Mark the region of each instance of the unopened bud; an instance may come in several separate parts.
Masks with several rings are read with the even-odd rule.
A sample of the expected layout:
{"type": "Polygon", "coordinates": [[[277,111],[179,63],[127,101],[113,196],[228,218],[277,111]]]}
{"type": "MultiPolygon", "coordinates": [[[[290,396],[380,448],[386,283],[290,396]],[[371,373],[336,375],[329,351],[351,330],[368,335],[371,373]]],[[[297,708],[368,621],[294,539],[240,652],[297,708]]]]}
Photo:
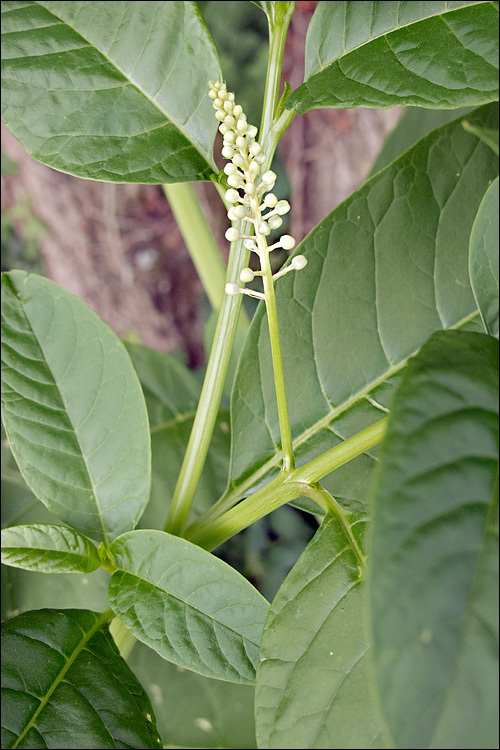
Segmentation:
{"type": "Polygon", "coordinates": [[[233,282],[228,282],[225,286],[225,291],[228,295],[233,296],[235,296],[241,293],[241,287],[237,284],[233,282]]]}
{"type": "Polygon", "coordinates": [[[291,264],[296,270],[299,270],[303,268],[307,265],[307,258],[303,255],[297,255],[292,259],[291,264]]]}
{"type": "Polygon", "coordinates": [[[231,242],[236,241],[240,239],[240,234],[239,230],[235,227],[231,227],[226,230],[225,235],[226,239],[231,242]]]}
{"type": "Polygon", "coordinates": [[[230,203],[238,203],[240,199],[240,196],[236,189],[228,189],[225,193],[225,200],[229,202],[230,203]]]}
{"type": "Polygon", "coordinates": [[[283,249],[288,250],[292,249],[295,245],[295,240],[292,236],[284,234],[280,239],[280,244],[283,249]]]}
{"type": "Polygon", "coordinates": [[[269,225],[271,229],[276,229],[280,227],[282,225],[283,221],[280,216],[274,215],[267,219],[266,220],[269,225]]]}
{"type": "Polygon", "coordinates": [[[253,271],[248,266],[247,268],[243,268],[240,274],[240,280],[244,283],[248,283],[252,281],[255,277],[255,275],[253,271]]]}

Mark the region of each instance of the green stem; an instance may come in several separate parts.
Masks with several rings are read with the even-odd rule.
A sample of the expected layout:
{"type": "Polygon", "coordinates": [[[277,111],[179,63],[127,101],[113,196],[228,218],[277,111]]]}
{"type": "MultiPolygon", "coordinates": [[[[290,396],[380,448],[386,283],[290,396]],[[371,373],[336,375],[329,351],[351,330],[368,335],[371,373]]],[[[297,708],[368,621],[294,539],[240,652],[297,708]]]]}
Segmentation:
{"type": "MultiPolygon", "coordinates": [[[[206,457],[216,420],[241,306],[241,295],[234,296],[224,295],[201,395],[187,448],[164,528],[166,532],[182,535],[206,457]]],[[[281,2],[275,4],[275,20],[270,33],[270,50],[261,128],[264,140],[260,139],[261,146],[270,160],[277,144],[276,133],[268,144],[266,135],[272,123],[279,97],[280,77],[286,34],[295,3],[281,2]],[[280,43],[274,41],[274,35],[279,35],[280,43]]],[[[241,270],[248,264],[249,252],[240,240],[231,245],[226,281],[238,283],[241,270]]],[[[250,227],[246,221],[239,228],[243,234],[249,234],[250,227]]]]}
{"type": "MultiPolygon", "coordinates": [[[[242,295],[234,296],[224,295],[219,315],[201,394],[189,441],[164,528],[166,532],[181,535],[187,520],[206,457],[217,416],[223,387],[239,317],[242,295]]],[[[249,252],[240,240],[231,244],[226,281],[238,282],[241,270],[248,262],[249,252]]],[[[246,221],[240,230],[245,234],[250,230],[246,221]]]]}
{"type": "MultiPolygon", "coordinates": [[[[387,417],[348,439],[301,467],[295,469],[287,476],[282,473],[276,477],[264,487],[209,523],[203,515],[186,530],[185,537],[194,543],[209,550],[214,549],[232,536],[282,505],[301,496],[309,496],[310,488],[323,477],[379,443],[384,437],[387,426],[387,417]]],[[[322,499],[324,504],[325,498],[323,494],[322,499]]]]}
{"type": "Polygon", "coordinates": [[[279,101],[279,94],[281,79],[281,72],[286,40],[289,24],[295,9],[295,2],[274,2],[271,11],[268,15],[269,39],[269,54],[264,99],[266,105],[263,109],[261,124],[259,135],[259,141],[267,155],[268,135],[273,123],[279,101]]]}
{"type": "Polygon", "coordinates": [[[212,307],[216,310],[220,309],[224,295],[224,288],[226,273],[226,267],[210,227],[202,210],[199,201],[192,184],[188,183],[163,184],[163,188],[188,250],[212,307]]]}
{"type": "MultiPolygon", "coordinates": [[[[295,468],[292,438],[287,401],[279,329],[278,317],[274,287],[266,239],[256,231],[256,236],[259,252],[269,329],[275,386],[283,457],[283,471],[288,473],[295,468]]],[[[254,215],[258,215],[258,207],[254,206],[254,215]]]]}

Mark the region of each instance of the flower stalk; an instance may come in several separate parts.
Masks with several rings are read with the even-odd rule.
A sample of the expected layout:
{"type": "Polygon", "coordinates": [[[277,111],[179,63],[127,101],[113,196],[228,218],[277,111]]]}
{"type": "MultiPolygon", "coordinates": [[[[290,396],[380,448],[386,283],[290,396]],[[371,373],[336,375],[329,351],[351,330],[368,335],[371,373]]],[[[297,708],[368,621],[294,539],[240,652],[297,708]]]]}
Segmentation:
{"type": "Polygon", "coordinates": [[[263,292],[252,290],[233,282],[226,283],[225,290],[229,296],[244,294],[265,301],[268,319],[283,458],[283,472],[288,473],[294,469],[294,456],[284,377],[283,362],[273,281],[289,272],[305,267],[307,260],[301,255],[295,257],[290,265],[273,275],[269,257],[270,252],[278,248],[289,250],[295,246],[295,239],[286,233],[269,247],[266,239],[273,230],[279,228],[283,222],[282,216],[290,210],[290,204],[284,200],[279,201],[272,191],[277,175],[271,170],[261,171],[268,158],[256,138],[258,128],[248,123],[240,105],[236,104],[234,94],[227,91],[224,82],[211,82],[209,95],[213,102],[223,139],[222,155],[231,161],[224,168],[229,188],[225,194],[225,199],[231,206],[228,211],[228,217],[232,222],[247,221],[253,230],[251,234],[242,234],[238,227],[232,226],[225,232],[228,241],[243,240],[248,250],[257,254],[261,270],[255,271],[246,266],[240,273],[240,281],[244,284],[254,280],[256,276],[262,277],[263,292]]]}

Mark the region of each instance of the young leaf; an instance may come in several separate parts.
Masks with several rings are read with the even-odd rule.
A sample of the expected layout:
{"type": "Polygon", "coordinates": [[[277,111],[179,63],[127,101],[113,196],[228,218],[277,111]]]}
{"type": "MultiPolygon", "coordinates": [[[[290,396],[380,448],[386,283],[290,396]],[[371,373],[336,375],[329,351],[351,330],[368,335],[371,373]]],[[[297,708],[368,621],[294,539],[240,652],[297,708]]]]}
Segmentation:
{"type": "MultiPolygon", "coordinates": [[[[308,268],[298,274],[289,274],[277,282],[276,291],[289,408],[297,462],[304,463],[386,415],[399,371],[435,330],[461,326],[476,314],[477,308],[470,286],[468,264],[470,231],[482,196],[499,169],[488,146],[463,130],[461,118],[434,131],[376,175],[326,217],[302,242],[296,251],[308,257],[308,268]]],[[[238,499],[269,472],[277,473],[281,459],[275,448],[280,442],[271,364],[268,328],[263,308],[256,312],[239,365],[231,402],[232,444],[231,476],[228,494],[238,499]]],[[[372,456],[364,455],[332,474],[325,484],[333,495],[352,509],[362,509],[374,463],[372,456]]],[[[474,112],[474,122],[491,128],[497,120],[496,107],[490,105],[474,112]]]]}
{"type": "Polygon", "coordinates": [[[47,279],[20,271],[2,274],[2,414],[10,446],[25,480],[32,490],[57,517],[84,534],[101,541],[135,527],[148,500],[150,480],[150,442],[147,415],[142,391],[124,347],[108,326],[78,298],[47,279]]]}
{"type": "Polygon", "coordinates": [[[187,541],[160,531],[139,530],[122,535],[111,544],[117,570],[111,577],[109,592],[111,607],[136,637],[159,653],[164,659],[207,676],[229,681],[250,684],[254,682],[261,632],[269,607],[268,603],[248,581],[226,563],[187,541]]]}
{"type": "MultiPolygon", "coordinates": [[[[170,354],[153,350],[144,346],[127,344],[127,348],[139,378],[145,397],[151,431],[152,471],[151,498],[139,524],[144,528],[163,528],[166,516],[187,446],[201,390],[201,383],[180,361],[170,354]]],[[[203,511],[215,503],[226,488],[229,465],[230,444],[229,409],[220,409],[207,457],[196,493],[191,514],[193,520],[203,511]]]]}
{"type": "Polygon", "coordinates": [[[486,329],[492,336],[499,337],[499,259],[498,255],[499,235],[499,219],[498,215],[499,195],[499,181],[497,177],[486,192],[480,206],[471,231],[469,266],[472,289],[486,329]]]}
{"type": "Polygon", "coordinates": [[[113,182],[156,183],[208,180],[214,172],[212,146],[217,124],[207,92],[207,80],[220,78],[220,70],[213,42],[194,2],[130,2],[123,6],[107,2],[22,2],[8,0],[2,3],[2,119],[19,141],[34,158],[54,168],[81,177],[113,182]]]}
{"type": "Polygon", "coordinates": [[[370,561],[370,589],[374,660],[381,703],[396,747],[413,748],[435,747],[498,748],[498,646],[498,352],[496,340],[484,334],[448,331],[436,333],[408,365],[393,403],[376,482],[370,561]]]}
{"type": "Polygon", "coordinates": [[[158,731],[167,747],[247,749],[256,747],[254,713],[253,709],[254,687],[249,685],[239,685],[209,678],[177,666],[159,658],[157,653],[138,641],[128,659],[129,665],[150,696],[157,718],[158,731]]]}
{"type": "Polygon", "coordinates": [[[14,526],[1,531],[1,559],[2,563],[27,570],[46,573],[88,573],[100,567],[101,563],[95,546],[85,537],[68,527],[45,524],[33,524],[21,526],[14,526]]]}
{"type": "Polygon", "coordinates": [[[498,99],[498,4],[490,2],[441,2],[423,3],[386,1],[382,2],[319,2],[307,32],[305,82],[286,100],[285,107],[304,113],[310,109],[327,107],[342,108],[363,107],[384,108],[396,106],[416,106],[434,109],[476,106],[498,99]]]}
{"type": "Polygon", "coordinates": [[[42,610],[23,613],[2,625],[2,748],[23,747],[114,748],[118,747],[151,748],[163,746],[156,730],[154,715],[148,697],[120,655],[107,629],[107,616],[84,610],[42,610]]]}
{"type": "Polygon", "coordinates": [[[263,632],[256,683],[255,709],[258,746],[262,748],[343,748],[384,747],[381,734],[381,722],[372,701],[367,655],[368,647],[363,616],[366,603],[361,584],[363,556],[358,545],[364,525],[358,515],[351,518],[350,529],[356,540],[356,550],[336,517],[330,513],[282,585],[272,604],[263,632]]]}

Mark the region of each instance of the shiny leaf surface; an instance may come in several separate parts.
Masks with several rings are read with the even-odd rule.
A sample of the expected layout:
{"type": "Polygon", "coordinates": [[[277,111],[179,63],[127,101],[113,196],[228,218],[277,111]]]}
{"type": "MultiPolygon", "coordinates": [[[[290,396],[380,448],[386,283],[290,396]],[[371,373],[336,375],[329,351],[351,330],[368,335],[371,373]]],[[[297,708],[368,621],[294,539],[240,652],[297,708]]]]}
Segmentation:
{"type": "Polygon", "coordinates": [[[1,557],[2,563],[32,571],[47,573],[88,573],[98,568],[101,564],[96,548],[89,540],[72,529],[66,527],[46,524],[30,524],[32,525],[16,526],[1,530],[1,557]]]}
{"type": "Polygon", "coordinates": [[[204,675],[232,682],[254,683],[261,632],[269,607],[268,603],[250,583],[231,567],[209,553],[183,539],[159,531],[139,530],[120,536],[111,546],[117,568],[110,581],[110,603],[113,610],[138,639],[158,652],[164,659],[204,675]]]}
{"type": "Polygon", "coordinates": [[[262,637],[259,668],[257,673],[255,705],[258,748],[345,748],[384,747],[381,734],[381,721],[372,702],[368,664],[368,646],[363,619],[365,605],[361,569],[363,558],[359,544],[365,523],[358,517],[350,517],[350,531],[356,541],[355,548],[334,515],[328,515],[320,528],[282,585],[271,606],[262,637]]]}
{"type": "Polygon", "coordinates": [[[498,214],[499,198],[499,181],[497,177],[487,191],[480,205],[471,233],[469,266],[472,289],[486,329],[490,334],[498,338],[499,334],[499,258],[498,254],[499,240],[499,218],[498,214]]]}
{"type": "Polygon", "coordinates": [[[148,697],[118,652],[107,629],[106,616],[86,610],[43,610],[24,613],[2,625],[2,748],[22,747],[27,748],[152,748],[163,746],[156,731],[154,716],[148,697]]]}
{"type": "Polygon", "coordinates": [[[141,515],[148,500],[150,480],[150,442],[147,415],[142,391],[124,347],[108,326],[78,298],[47,279],[19,271],[2,275],[2,415],[11,449],[27,484],[54,515],[83,533],[100,541],[134,527],[141,515]]]}
{"type": "Polygon", "coordinates": [[[370,589],[374,659],[380,699],[396,748],[493,748],[498,747],[498,341],[484,334],[448,331],[436,333],[408,365],[393,403],[377,476],[370,558],[370,589]]]}
{"type": "Polygon", "coordinates": [[[171,1],[83,2],[23,2],[7,0],[2,6],[2,119],[14,135],[34,158],[54,168],[81,177],[113,182],[160,183],[209,179],[214,169],[212,146],[217,124],[207,92],[207,82],[220,76],[217,55],[211,38],[194,2],[171,1]]]}
{"type": "Polygon", "coordinates": [[[285,107],[303,112],[320,107],[350,108],[359,106],[378,108],[398,106],[416,106],[434,109],[476,106],[498,99],[498,4],[493,2],[386,2],[319,2],[307,32],[305,82],[287,99],[285,107]]]}

